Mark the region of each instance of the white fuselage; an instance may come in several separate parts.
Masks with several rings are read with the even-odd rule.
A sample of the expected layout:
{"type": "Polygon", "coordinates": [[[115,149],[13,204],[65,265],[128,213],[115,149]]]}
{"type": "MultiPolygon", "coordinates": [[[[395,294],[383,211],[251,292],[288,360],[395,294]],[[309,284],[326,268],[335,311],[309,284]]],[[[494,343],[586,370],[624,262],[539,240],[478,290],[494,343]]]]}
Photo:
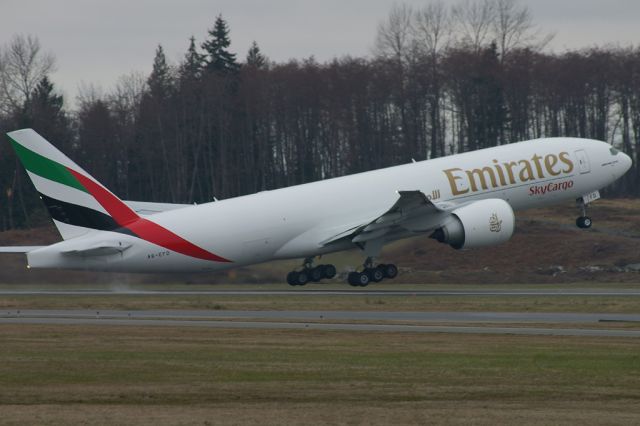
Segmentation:
{"type": "MultiPolygon", "coordinates": [[[[552,138],[518,143],[285,188],[155,214],[147,218],[202,248],[230,260],[228,264],[204,260],[177,253],[135,237],[115,232],[94,231],[82,237],[84,244],[93,239],[97,243],[105,240],[121,242],[130,247],[121,253],[92,257],[69,256],[61,253],[78,242],[69,240],[28,253],[30,267],[60,267],[126,271],[213,271],[277,259],[302,258],[355,247],[350,240],[324,246],[323,241],[348,229],[367,223],[385,213],[398,198],[397,191],[422,191],[436,205],[456,205],[489,198],[505,200],[516,210],[543,206],[577,198],[606,186],[624,174],[630,166],[630,159],[624,154],[615,155],[607,143],[589,140],[569,138],[552,138]]],[[[412,235],[410,232],[388,235],[385,242],[412,235]]]]}

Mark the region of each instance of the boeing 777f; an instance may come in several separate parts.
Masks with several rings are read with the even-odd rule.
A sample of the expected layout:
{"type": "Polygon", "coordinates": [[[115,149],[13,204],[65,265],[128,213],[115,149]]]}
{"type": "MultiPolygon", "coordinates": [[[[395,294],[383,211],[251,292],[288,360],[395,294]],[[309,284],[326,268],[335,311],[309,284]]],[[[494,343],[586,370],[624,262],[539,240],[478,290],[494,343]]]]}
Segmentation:
{"type": "Polygon", "coordinates": [[[586,205],[600,197],[599,190],[621,177],[631,167],[632,159],[605,142],[574,138],[550,138],[522,142],[269,191],[198,205],[164,204],[121,200],[33,130],[25,129],[7,133],[11,143],[46,206],[63,240],[49,246],[1,247],[0,251],[26,253],[29,268],[62,268],[128,272],[193,271],[210,272],[279,259],[304,258],[302,266],[288,274],[287,280],[292,286],[333,278],[337,268],[328,264],[314,266],[313,259],[322,254],[355,248],[362,249],[365,260],[362,267],[348,275],[348,282],[355,287],[397,276],[398,268],[392,264],[375,264],[375,260],[386,243],[417,235],[427,235],[456,249],[468,249],[498,244],[509,240],[515,228],[514,211],[576,200],[581,211],[576,224],[583,229],[591,226],[591,219],[586,216],[586,205]]]}

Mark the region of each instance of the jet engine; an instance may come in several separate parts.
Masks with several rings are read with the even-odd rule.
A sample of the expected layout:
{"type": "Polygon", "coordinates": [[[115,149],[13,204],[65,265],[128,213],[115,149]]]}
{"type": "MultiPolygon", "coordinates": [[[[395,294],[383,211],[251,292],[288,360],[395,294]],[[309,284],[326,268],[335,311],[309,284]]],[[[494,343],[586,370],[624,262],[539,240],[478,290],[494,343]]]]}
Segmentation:
{"type": "Polygon", "coordinates": [[[448,244],[456,249],[463,249],[495,245],[505,242],[512,237],[515,227],[515,217],[512,208],[506,201],[499,199],[487,199],[470,203],[452,211],[441,227],[430,236],[440,242],[448,244]]]}

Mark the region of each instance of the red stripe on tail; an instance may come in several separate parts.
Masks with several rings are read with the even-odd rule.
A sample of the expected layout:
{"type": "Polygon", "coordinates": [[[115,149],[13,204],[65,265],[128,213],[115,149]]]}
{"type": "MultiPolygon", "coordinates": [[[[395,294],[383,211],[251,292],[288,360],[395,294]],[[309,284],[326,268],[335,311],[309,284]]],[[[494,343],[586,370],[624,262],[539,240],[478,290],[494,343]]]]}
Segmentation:
{"type": "Polygon", "coordinates": [[[145,240],[166,248],[192,257],[219,262],[232,262],[228,260],[205,250],[193,244],[161,226],[144,218],[141,218],[125,227],[133,232],[141,238],[145,240]]]}
{"type": "Polygon", "coordinates": [[[186,240],[156,223],[140,217],[130,208],[112,193],[102,186],[91,179],[69,168],[67,168],[73,175],[89,192],[121,227],[127,228],[140,238],[152,243],[185,255],[205,260],[220,262],[231,262],[231,261],[205,250],[186,240]]]}
{"type": "Polygon", "coordinates": [[[131,209],[113,194],[102,186],[91,179],[67,167],[69,171],[102,206],[108,213],[120,226],[124,226],[141,218],[131,209]]]}

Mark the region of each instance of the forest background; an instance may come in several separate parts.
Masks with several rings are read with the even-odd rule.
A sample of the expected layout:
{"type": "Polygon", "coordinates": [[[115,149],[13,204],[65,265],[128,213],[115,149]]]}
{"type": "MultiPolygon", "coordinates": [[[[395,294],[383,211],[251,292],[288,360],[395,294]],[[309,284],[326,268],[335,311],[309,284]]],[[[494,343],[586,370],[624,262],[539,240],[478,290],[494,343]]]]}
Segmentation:
{"type": "MultiPolygon", "coordinates": [[[[541,33],[528,9],[516,0],[474,0],[450,6],[436,0],[416,9],[396,3],[378,27],[374,50],[369,57],[340,57],[320,64],[312,57],[280,63],[270,61],[255,41],[241,60],[231,49],[230,25],[219,15],[203,40],[186,39],[184,57],[177,63],[168,62],[161,44],[156,48],[151,75],[130,72],[106,93],[86,84],[70,109],[51,78],[56,58],[32,35],[16,35],[0,47],[0,133],[31,126],[124,200],[199,203],[231,197],[534,138],[568,136],[605,140],[629,154],[635,162],[632,170],[607,191],[608,195],[635,197],[640,193],[640,49],[635,46],[598,46],[552,54],[546,48],[553,35],[541,33]]],[[[0,142],[0,230],[47,224],[48,216],[8,142],[0,142]]]]}

